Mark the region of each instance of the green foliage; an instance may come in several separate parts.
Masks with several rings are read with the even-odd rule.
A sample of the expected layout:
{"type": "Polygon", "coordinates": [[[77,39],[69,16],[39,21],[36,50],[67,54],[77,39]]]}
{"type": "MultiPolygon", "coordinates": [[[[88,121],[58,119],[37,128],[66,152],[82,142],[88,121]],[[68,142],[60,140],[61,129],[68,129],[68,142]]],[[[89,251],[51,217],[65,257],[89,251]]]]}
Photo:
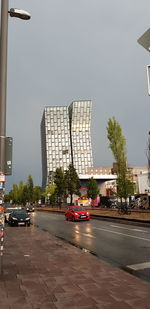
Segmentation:
{"type": "Polygon", "coordinates": [[[18,204],[19,198],[19,192],[18,187],[15,183],[13,186],[13,198],[16,204],[17,202],[18,204]]]}
{"type": "Polygon", "coordinates": [[[21,182],[20,180],[19,185],[15,184],[13,184],[13,187],[5,197],[5,201],[10,202],[11,200],[13,204],[21,204],[25,205],[28,202],[37,202],[41,197],[41,187],[39,186],[34,187],[33,182],[32,176],[30,175],[29,174],[27,181],[27,182],[25,185],[22,180],[21,182]]]}
{"type": "Polygon", "coordinates": [[[55,193],[51,194],[51,195],[49,199],[50,199],[50,204],[53,206],[57,205],[56,204],[56,199],[57,197],[55,193]]]}
{"type": "Polygon", "coordinates": [[[120,173],[118,176],[117,181],[117,194],[121,199],[124,198],[126,200],[128,196],[134,195],[134,185],[133,183],[129,178],[128,172],[126,175],[124,175],[120,173]]]}
{"type": "Polygon", "coordinates": [[[12,200],[14,204],[20,203],[19,202],[19,190],[17,185],[15,184],[13,184],[13,189],[9,192],[10,200],[12,200]]]}
{"type": "Polygon", "coordinates": [[[46,197],[52,206],[55,205],[56,201],[56,184],[52,184],[50,185],[47,187],[46,187],[45,191],[42,195],[46,197]]]}
{"type": "Polygon", "coordinates": [[[24,192],[24,185],[23,181],[20,181],[19,184],[18,189],[19,193],[18,191],[19,198],[19,202],[21,205],[22,201],[24,192]]]}
{"type": "Polygon", "coordinates": [[[56,184],[52,184],[50,185],[47,187],[46,187],[45,191],[42,195],[46,197],[48,197],[53,194],[56,193],[56,184]]]}
{"type": "Polygon", "coordinates": [[[94,199],[98,196],[99,192],[99,190],[96,180],[92,177],[88,180],[87,189],[87,194],[89,198],[94,199]]]}
{"type": "Polygon", "coordinates": [[[41,186],[35,186],[33,189],[33,200],[34,202],[38,202],[41,198],[42,191],[41,186]]]}
{"type": "Polygon", "coordinates": [[[28,191],[28,199],[31,203],[33,200],[33,190],[34,192],[33,188],[34,188],[32,176],[30,175],[29,174],[27,183],[28,191]]]}
{"type": "Polygon", "coordinates": [[[5,203],[10,202],[10,198],[9,194],[5,194],[4,199],[4,201],[5,203]]]}
{"type": "Polygon", "coordinates": [[[122,130],[119,124],[114,117],[113,118],[108,120],[107,135],[109,142],[110,142],[109,147],[111,149],[115,159],[115,161],[117,165],[117,173],[119,173],[126,165],[127,158],[126,157],[126,140],[124,136],[122,136],[122,130]]]}
{"type": "Polygon", "coordinates": [[[65,175],[61,168],[57,168],[54,176],[54,182],[56,186],[56,193],[58,204],[62,205],[61,204],[62,200],[66,193],[66,186],[65,179],[65,175]]]}
{"type": "Polygon", "coordinates": [[[22,199],[22,204],[25,205],[28,201],[29,203],[29,196],[28,185],[24,185],[22,199]]]}
{"type": "Polygon", "coordinates": [[[71,200],[70,204],[72,204],[72,200],[73,194],[76,194],[80,196],[80,190],[79,192],[80,186],[80,181],[77,173],[75,168],[74,168],[73,164],[70,164],[68,169],[65,174],[65,179],[66,189],[71,198],[71,200]]]}
{"type": "Polygon", "coordinates": [[[122,130],[119,124],[114,117],[113,118],[108,120],[107,135],[109,142],[110,142],[109,147],[111,149],[115,159],[116,170],[117,176],[117,193],[118,197],[126,199],[129,196],[133,194],[134,190],[134,185],[131,179],[131,175],[127,166],[126,145],[126,140],[124,136],[122,134],[122,130]]]}

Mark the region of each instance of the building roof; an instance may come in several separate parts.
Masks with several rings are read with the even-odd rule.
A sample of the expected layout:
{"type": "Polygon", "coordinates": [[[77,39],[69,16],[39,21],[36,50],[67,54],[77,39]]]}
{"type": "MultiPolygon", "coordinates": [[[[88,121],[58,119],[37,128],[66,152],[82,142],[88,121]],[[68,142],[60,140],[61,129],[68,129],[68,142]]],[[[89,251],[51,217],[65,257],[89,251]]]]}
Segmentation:
{"type": "Polygon", "coordinates": [[[115,180],[117,179],[117,175],[111,174],[93,174],[95,175],[91,174],[81,174],[83,175],[79,175],[79,178],[80,180],[85,179],[91,179],[89,178],[93,177],[93,179],[102,180],[115,180]]]}

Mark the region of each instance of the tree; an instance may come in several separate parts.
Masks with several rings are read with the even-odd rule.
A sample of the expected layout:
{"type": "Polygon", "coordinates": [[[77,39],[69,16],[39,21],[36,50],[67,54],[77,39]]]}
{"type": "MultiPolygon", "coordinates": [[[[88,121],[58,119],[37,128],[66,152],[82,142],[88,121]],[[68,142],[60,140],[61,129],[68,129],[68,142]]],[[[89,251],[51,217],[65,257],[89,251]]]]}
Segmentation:
{"type": "Polygon", "coordinates": [[[80,186],[80,181],[77,173],[75,168],[74,168],[73,164],[70,164],[67,171],[66,170],[65,177],[66,189],[70,196],[70,205],[72,205],[73,194],[81,195],[80,194],[80,190],[79,192],[80,186]]]}
{"type": "Polygon", "coordinates": [[[117,180],[117,194],[121,199],[124,198],[126,200],[128,196],[134,195],[134,185],[132,181],[130,179],[131,176],[130,171],[128,174],[128,170],[125,176],[123,173],[121,173],[119,174],[117,180]]]}
{"type": "Polygon", "coordinates": [[[28,185],[24,185],[22,199],[22,204],[25,205],[26,205],[27,202],[29,202],[29,194],[28,185]]]}
{"type": "Polygon", "coordinates": [[[96,181],[92,176],[88,181],[87,188],[87,193],[88,197],[92,199],[96,199],[97,195],[98,197],[99,192],[99,188],[96,181]]]}
{"type": "Polygon", "coordinates": [[[19,200],[19,194],[18,185],[17,184],[13,184],[13,190],[11,192],[12,200],[14,204],[18,204],[19,200]]]}
{"type": "Polygon", "coordinates": [[[126,145],[126,140],[124,136],[122,134],[122,130],[119,124],[114,117],[113,118],[108,120],[107,132],[107,136],[110,143],[109,146],[110,150],[111,149],[115,159],[117,178],[117,195],[122,199],[123,198],[126,200],[128,196],[130,196],[134,191],[134,185],[132,181],[132,176],[130,172],[129,171],[127,164],[126,145]]]}
{"type": "Polygon", "coordinates": [[[6,203],[10,202],[10,195],[9,194],[5,194],[4,199],[5,204],[6,203]]]}
{"type": "Polygon", "coordinates": [[[42,192],[41,186],[35,186],[33,189],[33,202],[38,202],[41,198],[41,193],[42,195],[41,191],[42,192]]]}
{"type": "Polygon", "coordinates": [[[33,190],[34,186],[32,176],[30,175],[29,174],[27,183],[28,191],[28,198],[31,203],[33,200],[33,190]]]}
{"type": "Polygon", "coordinates": [[[19,199],[19,203],[21,204],[23,200],[24,186],[24,185],[23,181],[20,181],[19,184],[18,189],[19,193],[18,191],[19,199]]]}
{"type": "Polygon", "coordinates": [[[41,197],[41,187],[39,186],[34,187],[33,182],[32,176],[30,175],[29,174],[27,181],[27,182],[25,185],[22,180],[21,182],[20,180],[19,185],[13,184],[13,186],[12,190],[10,190],[5,199],[5,200],[9,201],[11,200],[13,204],[21,204],[25,205],[28,202],[33,202],[38,201],[41,197]]]}
{"type": "Polygon", "coordinates": [[[55,205],[56,199],[56,184],[52,184],[50,185],[47,187],[46,187],[45,191],[42,195],[46,197],[50,202],[52,205],[52,206],[55,205]]]}
{"type": "Polygon", "coordinates": [[[56,190],[57,200],[60,207],[61,208],[62,199],[64,198],[66,191],[65,177],[64,173],[61,168],[57,168],[54,176],[54,182],[56,186],[56,190]]]}
{"type": "Polygon", "coordinates": [[[117,168],[117,173],[121,173],[120,172],[122,169],[122,165],[126,165],[127,158],[126,157],[126,140],[124,136],[122,134],[122,130],[119,124],[115,119],[114,116],[113,118],[108,120],[107,135],[109,142],[110,142],[109,147],[111,149],[114,156],[117,168]]]}

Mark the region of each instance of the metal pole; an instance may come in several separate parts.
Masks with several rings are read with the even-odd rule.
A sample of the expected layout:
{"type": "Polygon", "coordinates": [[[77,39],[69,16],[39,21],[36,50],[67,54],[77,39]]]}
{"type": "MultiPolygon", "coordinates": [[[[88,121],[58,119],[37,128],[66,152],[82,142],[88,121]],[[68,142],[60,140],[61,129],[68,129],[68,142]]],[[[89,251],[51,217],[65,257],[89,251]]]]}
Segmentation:
{"type": "Polygon", "coordinates": [[[0,275],[3,275],[3,258],[4,244],[4,233],[3,231],[3,235],[0,240],[0,275]]]}
{"type": "Polygon", "coordinates": [[[5,148],[6,128],[6,103],[7,83],[7,51],[8,31],[8,10],[9,0],[1,0],[1,26],[0,47],[0,174],[5,174],[5,148]]]}

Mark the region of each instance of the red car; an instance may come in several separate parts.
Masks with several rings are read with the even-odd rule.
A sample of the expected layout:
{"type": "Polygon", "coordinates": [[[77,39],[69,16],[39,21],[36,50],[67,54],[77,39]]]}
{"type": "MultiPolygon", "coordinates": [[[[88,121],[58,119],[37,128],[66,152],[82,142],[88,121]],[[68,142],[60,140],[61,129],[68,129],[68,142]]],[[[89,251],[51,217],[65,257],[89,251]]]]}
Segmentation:
{"type": "Polygon", "coordinates": [[[90,219],[90,213],[85,209],[83,208],[85,207],[79,206],[70,206],[66,212],[65,214],[66,220],[70,220],[69,219],[73,221],[88,220],[90,219]]]}

